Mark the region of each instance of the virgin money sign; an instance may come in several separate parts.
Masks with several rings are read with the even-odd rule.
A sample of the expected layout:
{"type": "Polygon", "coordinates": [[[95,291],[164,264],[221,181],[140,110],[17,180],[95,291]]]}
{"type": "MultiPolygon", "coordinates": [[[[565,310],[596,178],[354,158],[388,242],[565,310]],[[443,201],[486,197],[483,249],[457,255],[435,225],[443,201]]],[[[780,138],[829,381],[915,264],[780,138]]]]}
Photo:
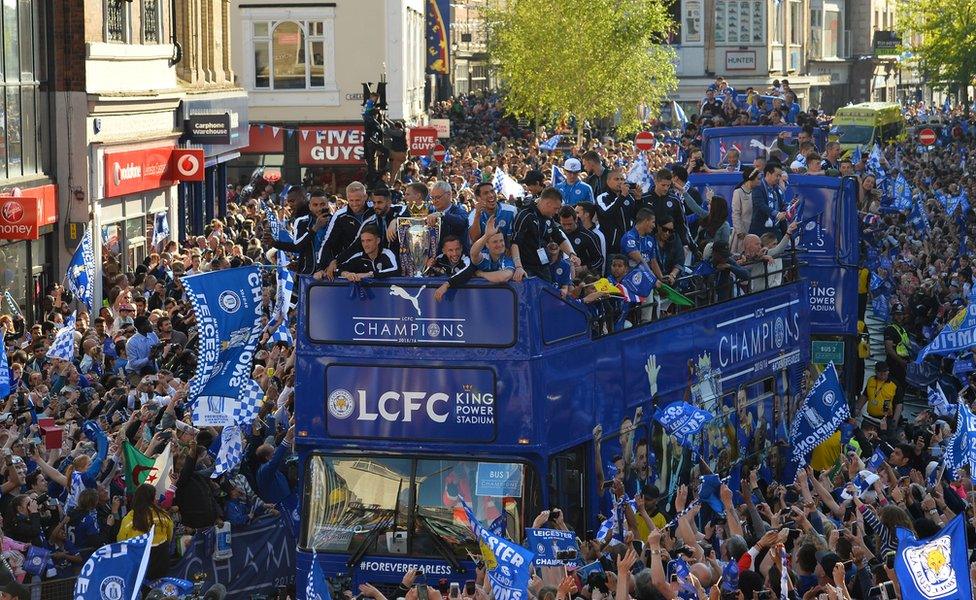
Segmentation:
{"type": "Polygon", "coordinates": [[[170,172],[174,146],[164,146],[146,149],[105,153],[105,190],[104,197],[116,197],[171,186],[175,182],[170,172]]]}
{"type": "Polygon", "coordinates": [[[412,156],[425,156],[429,154],[438,143],[438,131],[437,127],[414,127],[409,130],[409,151],[412,156]]]}
{"type": "Polygon", "coordinates": [[[39,226],[41,219],[42,201],[38,198],[23,196],[0,196],[0,239],[11,240],[35,240],[39,238],[39,226]]]}
{"type": "Polygon", "coordinates": [[[343,124],[339,125],[324,125],[299,128],[299,162],[303,165],[361,165],[364,160],[364,129],[362,125],[343,124]]]}

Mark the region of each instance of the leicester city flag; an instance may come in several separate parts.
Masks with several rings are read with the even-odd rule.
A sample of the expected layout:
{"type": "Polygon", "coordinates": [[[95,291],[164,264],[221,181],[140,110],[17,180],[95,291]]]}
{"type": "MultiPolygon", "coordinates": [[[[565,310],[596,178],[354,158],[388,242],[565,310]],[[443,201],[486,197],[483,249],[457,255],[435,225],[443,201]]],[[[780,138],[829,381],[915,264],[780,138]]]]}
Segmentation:
{"type": "Polygon", "coordinates": [[[188,399],[193,403],[193,424],[199,426],[224,426],[249,424],[258,412],[257,402],[262,395],[260,387],[251,379],[252,358],[263,330],[262,277],[260,267],[255,266],[209,272],[182,278],[194,310],[200,335],[196,374],[189,382],[188,399]]]}
{"type": "Polygon", "coordinates": [[[660,423],[669,434],[675,437],[680,445],[693,450],[693,439],[708,422],[712,420],[713,415],[707,411],[698,408],[684,401],[675,401],[665,406],[657,409],[652,418],[660,423]]]}
{"type": "Polygon", "coordinates": [[[86,227],[85,232],[73,255],[66,272],[66,285],[73,294],[88,307],[89,312],[93,310],[93,293],[95,278],[95,263],[93,249],[92,233],[90,227],[86,227]]]}
{"type": "Polygon", "coordinates": [[[817,446],[829,438],[839,427],[842,422],[850,418],[850,410],[832,361],[817,380],[794,417],[790,432],[792,451],[792,463],[797,467],[805,465],[810,452],[817,446]]]}
{"type": "Polygon", "coordinates": [[[527,590],[531,574],[531,566],[536,554],[503,537],[491,534],[480,522],[465,501],[461,498],[461,502],[474,533],[480,544],[482,556],[488,570],[487,574],[495,593],[495,597],[510,600],[522,600],[527,598],[527,590]]]}
{"type": "Polygon", "coordinates": [[[331,600],[331,592],[321,567],[317,558],[317,553],[313,552],[312,563],[308,573],[306,584],[305,595],[306,600],[331,600]]]}
{"type": "Polygon", "coordinates": [[[631,302],[642,302],[651,295],[656,286],[657,280],[648,266],[644,262],[633,269],[623,277],[617,287],[625,298],[631,302]]]}
{"type": "Polygon", "coordinates": [[[170,238],[170,232],[168,216],[166,211],[155,214],[152,240],[152,246],[158,249],[161,242],[170,238]]]}
{"type": "Polygon", "coordinates": [[[907,599],[942,600],[971,600],[972,596],[965,522],[963,514],[959,514],[933,537],[917,540],[911,531],[903,528],[897,528],[898,548],[895,558],[895,569],[901,590],[901,597],[907,599]]]}
{"type": "Polygon", "coordinates": [[[8,363],[6,348],[0,343],[0,399],[6,399],[11,393],[11,375],[8,363]]]}
{"type": "Polygon", "coordinates": [[[961,310],[949,321],[929,344],[921,350],[916,358],[916,363],[921,363],[928,354],[945,355],[965,351],[976,345],[976,306],[971,304],[961,310]]]}
{"type": "Polygon", "coordinates": [[[146,571],[149,559],[154,530],[154,526],[149,532],[121,542],[105,545],[94,552],[82,568],[75,585],[74,596],[75,600],[134,600],[140,596],[140,590],[146,571]]]}

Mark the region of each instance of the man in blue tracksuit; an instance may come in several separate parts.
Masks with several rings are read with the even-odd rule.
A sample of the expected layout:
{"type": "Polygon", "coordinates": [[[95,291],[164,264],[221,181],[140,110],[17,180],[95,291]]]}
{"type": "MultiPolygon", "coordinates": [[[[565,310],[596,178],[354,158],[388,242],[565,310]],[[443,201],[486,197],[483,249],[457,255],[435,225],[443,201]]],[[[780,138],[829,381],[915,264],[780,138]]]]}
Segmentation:
{"type": "Polygon", "coordinates": [[[579,174],[582,170],[582,164],[577,158],[570,158],[565,161],[563,168],[566,177],[565,181],[555,186],[557,190],[561,193],[564,205],[574,205],[584,201],[594,202],[593,190],[591,186],[579,179],[579,174]]]}

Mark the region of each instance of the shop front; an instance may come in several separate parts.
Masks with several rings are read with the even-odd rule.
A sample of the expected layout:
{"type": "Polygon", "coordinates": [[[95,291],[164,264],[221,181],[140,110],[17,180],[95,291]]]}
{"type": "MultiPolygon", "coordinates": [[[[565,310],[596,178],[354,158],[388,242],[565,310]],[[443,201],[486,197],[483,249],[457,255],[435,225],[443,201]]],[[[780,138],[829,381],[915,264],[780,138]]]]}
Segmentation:
{"type": "Polygon", "coordinates": [[[341,194],[347,184],[353,181],[364,181],[365,175],[363,125],[355,123],[334,123],[313,125],[250,125],[250,144],[241,151],[241,156],[228,167],[228,174],[233,184],[242,186],[249,183],[256,169],[261,169],[284,182],[291,183],[299,182],[308,187],[322,187],[329,193],[341,194]]]}
{"type": "Polygon", "coordinates": [[[2,291],[0,302],[0,314],[23,315],[28,324],[43,320],[43,298],[49,284],[56,282],[53,265],[56,254],[57,186],[53,184],[43,184],[35,187],[21,188],[6,188],[0,191],[0,284],[2,291]]]}
{"type": "Polygon", "coordinates": [[[177,199],[173,163],[178,150],[173,140],[146,146],[103,147],[96,150],[97,170],[102,180],[96,188],[100,193],[95,212],[95,231],[101,234],[101,243],[96,239],[96,259],[107,270],[117,270],[121,272],[134,272],[150,253],[155,215],[164,212],[172,232],[177,215],[177,199]]]}
{"type": "Polygon", "coordinates": [[[198,234],[203,232],[205,224],[216,216],[225,217],[228,187],[234,181],[228,179],[227,164],[240,156],[241,150],[247,147],[249,142],[247,95],[238,90],[229,92],[215,93],[199,98],[188,98],[181,103],[184,122],[183,142],[203,148],[205,159],[204,181],[179,185],[180,204],[187,210],[181,210],[178,230],[183,237],[188,230],[198,234]]]}

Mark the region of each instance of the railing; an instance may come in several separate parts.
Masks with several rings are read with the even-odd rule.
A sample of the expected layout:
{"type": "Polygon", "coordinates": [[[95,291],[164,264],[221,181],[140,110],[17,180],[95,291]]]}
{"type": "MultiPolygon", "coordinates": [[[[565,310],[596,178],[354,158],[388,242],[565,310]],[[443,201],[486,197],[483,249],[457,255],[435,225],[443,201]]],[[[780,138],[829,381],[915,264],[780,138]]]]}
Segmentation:
{"type": "Polygon", "coordinates": [[[30,593],[31,600],[73,600],[74,596],[74,590],[77,577],[58,579],[29,584],[26,586],[30,593]]]}
{"type": "Polygon", "coordinates": [[[762,264],[762,271],[746,280],[732,280],[726,285],[719,286],[713,274],[703,276],[687,273],[681,276],[672,287],[695,304],[691,307],[682,307],[671,302],[662,312],[664,304],[656,300],[648,300],[627,310],[626,319],[628,325],[621,327],[620,311],[593,319],[591,330],[596,338],[609,335],[627,328],[644,326],[675,314],[710,306],[749,294],[777,287],[797,280],[799,264],[796,257],[796,249],[794,248],[777,258],[782,261],[781,269],[769,270],[769,264],[764,260],[751,261],[739,266],[748,269],[751,265],[762,264]]]}

